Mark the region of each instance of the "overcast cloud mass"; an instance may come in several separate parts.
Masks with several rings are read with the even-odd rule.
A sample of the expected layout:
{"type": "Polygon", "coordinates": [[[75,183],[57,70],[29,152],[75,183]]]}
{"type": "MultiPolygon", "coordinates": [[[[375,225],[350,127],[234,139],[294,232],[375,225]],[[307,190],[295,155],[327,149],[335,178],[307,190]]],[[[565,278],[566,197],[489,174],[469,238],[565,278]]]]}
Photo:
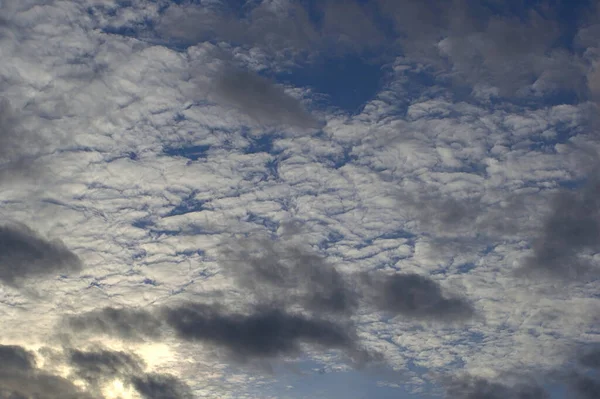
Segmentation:
{"type": "Polygon", "coordinates": [[[371,398],[430,399],[595,399],[600,397],[600,206],[598,165],[600,142],[600,8],[595,1],[347,0],[182,0],[17,0],[0,2],[0,382],[0,398],[15,399],[371,398]]]}

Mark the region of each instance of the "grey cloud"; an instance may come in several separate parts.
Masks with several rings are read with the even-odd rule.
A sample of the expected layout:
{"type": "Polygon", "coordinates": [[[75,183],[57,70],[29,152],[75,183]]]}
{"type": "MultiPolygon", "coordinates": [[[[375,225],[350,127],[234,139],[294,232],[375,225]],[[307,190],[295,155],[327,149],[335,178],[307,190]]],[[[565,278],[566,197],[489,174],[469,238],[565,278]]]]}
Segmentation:
{"type": "Polygon", "coordinates": [[[237,10],[223,3],[216,3],[206,6],[199,6],[195,4],[171,5],[163,14],[157,25],[158,32],[163,35],[192,43],[214,39],[255,46],[277,57],[293,57],[298,54],[314,53],[341,54],[351,51],[357,51],[372,46],[380,46],[385,38],[374,22],[374,9],[368,5],[356,2],[332,0],[320,2],[314,12],[320,13],[321,21],[318,25],[312,22],[308,11],[301,2],[289,1],[275,3],[267,1],[247,4],[237,10]]]}
{"type": "Polygon", "coordinates": [[[380,310],[417,319],[428,319],[444,321],[460,321],[473,317],[475,312],[473,308],[464,298],[445,296],[439,284],[427,277],[414,274],[396,274],[388,276],[364,276],[364,284],[366,289],[365,296],[370,303],[380,310]]]}
{"type": "Polygon", "coordinates": [[[600,397],[600,381],[597,379],[590,376],[580,374],[575,376],[571,382],[571,388],[575,393],[576,397],[582,399],[596,399],[600,397]]]}
{"type": "Polygon", "coordinates": [[[83,392],[71,382],[63,378],[43,371],[36,367],[34,354],[19,346],[0,346],[0,398],[14,399],[18,398],[31,399],[35,398],[56,399],[81,399],[90,398],[90,396],[83,392]]]}
{"type": "MultiPolygon", "coordinates": [[[[287,312],[279,308],[257,307],[249,314],[242,314],[230,312],[223,308],[195,303],[191,303],[172,307],[158,308],[154,313],[146,311],[108,308],[68,318],[65,325],[74,334],[106,334],[132,340],[160,337],[161,326],[170,327],[182,340],[212,343],[225,350],[232,359],[242,361],[257,359],[270,359],[286,355],[297,355],[300,351],[300,344],[305,343],[327,348],[331,348],[344,350],[354,362],[361,363],[373,359],[372,355],[358,348],[353,327],[349,324],[287,312]]],[[[122,358],[113,356],[109,360],[115,365],[127,365],[122,358]]],[[[93,355],[99,359],[104,357],[98,355],[93,355]]]]}
{"type": "Polygon", "coordinates": [[[580,357],[579,362],[583,366],[591,368],[600,369],[600,350],[593,350],[587,352],[580,357]]]}
{"type": "Polygon", "coordinates": [[[316,128],[320,125],[304,108],[300,101],[288,94],[280,87],[271,81],[252,72],[225,67],[219,74],[216,80],[214,94],[218,101],[232,105],[259,122],[267,124],[285,124],[305,128],[316,128]]]}
{"type": "Polygon", "coordinates": [[[556,43],[562,33],[558,11],[548,3],[540,6],[516,2],[506,3],[475,2],[464,0],[443,1],[437,0],[420,1],[408,0],[403,1],[379,0],[380,7],[394,23],[405,53],[411,58],[428,64],[439,70],[451,69],[450,76],[459,83],[475,86],[480,84],[493,86],[503,95],[542,94],[562,89],[573,90],[579,94],[584,94],[586,90],[585,74],[579,57],[568,50],[557,48],[556,43]]]}
{"type": "Polygon", "coordinates": [[[4,345],[0,345],[0,362],[2,369],[8,369],[26,371],[33,369],[35,366],[35,357],[30,352],[19,346],[4,345]]]}
{"type": "Polygon", "coordinates": [[[600,244],[600,181],[593,177],[583,188],[578,190],[561,192],[554,198],[550,212],[543,224],[542,231],[533,244],[533,255],[527,258],[520,272],[528,275],[543,273],[554,277],[577,278],[584,277],[593,271],[593,265],[582,257],[586,251],[596,251],[600,244]]]}
{"type": "Polygon", "coordinates": [[[144,399],[191,399],[193,396],[188,386],[175,377],[167,374],[147,374],[142,376],[137,376],[132,378],[132,383],[135,388],[144,399]]]}
{"type": "Polygon", "coordinates": [[[513,385],[509,385],[480,378],[465,378],[454,380],[447,390],[447,397],[453,399],[546,399],[550,397],[548,393],[541,387],[535,383],[521,383],[513,385]]]}
{"type": "Polygon", "coordinates": [[[82,333],[103,335],[103,334],[116,336],[130,340],[142,340],[145,338],[157,338],[160,334],[161,321],[149,312],[140,310],[108,307],[98,310],[66,318],[65,323],[67,328],[76,333],[82,333]]]}
{"type": "Polygon", "coordinates": [[[19,114],[14,110],[9,101],[5,98],[0,98],[0,180],[6,180],[12,178],[27,177],[34,174],[33,156],[41,150],[45,145],[40,136],[21,128],[19,114]]]}
{"type": "Polygon", "coordinates": [[[300,314],[291,314],[279,309],[257,309],[250,315],[232,313],[228,314],[211,307],[195,304],[191,304],[165,310],[166,323],[174,329],[180,338],[191,341],[204,341],[212,343],[228,350],[230,355],[243,361],[250,359],[266,359],[278,357],[284,355],[294,355],[299,352],[301,343],[307,343],[327,348],[354,349],[354,340],[347,327],[327,320],[306,317],[300,314]]]}
{"type": "Polygon", "coordinates": [[[179,379],[169,374],[144,373],[145,364],[138,356],[124,352],[101,349],[85,351],[74,349],[68,350],[68,362],[75,370],[74,375],[86,381],[88,385],[88,390],[100,397],[102,396],[102,385],[116,378],[120,380],[126,385],[132,385],[144,399],[192,399],[190,388],[179,379]]]}
{"type": "Polygon", "coordinates": [[[98,391],[100,385],[108,380],[119,377],[123,379],[131,375],[140,375],[144,364],[142,360],[136,356],[120,351],[110,351],[101,349],[96,351],[84,351],[73,349],[69,351],[68,360],[75,370],[76,376],[84,380],[98,391]]]}
{"type": "Polygon", "coordinates": [[[41,237],[27,226],[15,224],[0,226],[0,280],[7,284],[15,286],[20,285],[25,278],[50,274],[60,272],[75,272],[81,270],[81,263],[78,257],[67,248],[59,240],[49,241],[41,237]]]}
{"type": "Polygon", "coordinates": [[[306,309],[317,313],[321,312],[339,314],[349,313],[357,307],[358,303],[357,293],[352,288],[350,282],[341,275],[333,266],[316,254],[307,251],[293,245],[265,240],[251,240],[239,243],[237,247],[230,247],[224,250],[222,264],[240,287],[248,289],[262,302],[275,302],[281,304],[300,304],[306,309]]]}

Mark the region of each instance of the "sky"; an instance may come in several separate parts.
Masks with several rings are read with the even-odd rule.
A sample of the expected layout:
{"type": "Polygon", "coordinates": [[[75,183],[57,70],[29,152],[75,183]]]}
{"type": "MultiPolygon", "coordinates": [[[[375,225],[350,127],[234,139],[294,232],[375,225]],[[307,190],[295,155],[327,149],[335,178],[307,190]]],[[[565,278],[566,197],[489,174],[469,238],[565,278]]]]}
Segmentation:
{"type": "Polygon", "coordinates": [[[0,399],[434,399],[600,399],[600,3],[589,0],[0,0],[0,399]]]}

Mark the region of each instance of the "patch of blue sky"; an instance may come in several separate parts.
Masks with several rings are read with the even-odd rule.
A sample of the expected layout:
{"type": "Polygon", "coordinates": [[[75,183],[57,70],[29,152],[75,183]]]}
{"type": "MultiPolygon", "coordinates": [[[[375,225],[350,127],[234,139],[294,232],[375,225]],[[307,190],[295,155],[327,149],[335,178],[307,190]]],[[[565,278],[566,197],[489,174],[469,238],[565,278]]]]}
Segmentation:
{"type": "Polygon", "coordinates": [[[364,56],[354,54],[341,57],[324,57],[312,63],[299,66],[275,75],[278,81],[298,87],[311,87],[314,92],[326,95],[327,105],[332,106],[353,114],[360,112],[365,104],[375,96],[381,87],[384,76],[382,65],[370,61],[364,56]]]}
{"type": "Polygon", "coordinates": [[[273,232],[277,231],[280,223],[268,217],[249,212],[245,219],[246,222],[261,225],[259,226],[265,227],[268,231],[273,232]]]}
{"type": "Polygon", "coordinates": [[[196,192],[193,192],[173,208],[171,210],[168,214],[165,215],[166,217],[179,215],[196,212],[199,212],[203,210],[203,206],[207,201],[195,199],[196,192]]]}
{"type": "Polygon", "coordinates": [[[414,399],[428,397],[421,394],[412,394],[406,380],[406,376],[401,372],[397,372],[385,367],[367,366],[360,370],[337,371],[324,368],[321,364],[311,361],[304,361],[292,364],[295,373],[291,373],[285,368],[279,367],[274,370],[277,381],[272,386],[273,393],[279,397],[300,398],[329,399],[335,398],[358,399],[414,399]]]}
{"type": "Polygon", "coordinates": [[[186,158],[190,160],[195,161],[202,158],[206,158],[211,146],[209,145],[192,145],[194,146],[174,147],[166,147],[162,150],[164,154],[170,156],[177,156],[186,158]]]}

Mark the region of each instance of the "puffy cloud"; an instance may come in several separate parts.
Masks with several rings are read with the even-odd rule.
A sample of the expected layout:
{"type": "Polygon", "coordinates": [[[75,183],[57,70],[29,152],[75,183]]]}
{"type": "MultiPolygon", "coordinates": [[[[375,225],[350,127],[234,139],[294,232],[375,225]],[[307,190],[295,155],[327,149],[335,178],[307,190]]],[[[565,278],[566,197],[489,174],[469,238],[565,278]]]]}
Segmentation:
{"type": "Polygon", "coordinates": [[[61,242],[57,240],[49,241],[42,237],[25,225],[15,224],[0,226],[0,280],[7,284],[15,286],[21,285],[26,278],[49,275],[61,272],[67,273],[81,271],[81,260],[61,242]]]}

